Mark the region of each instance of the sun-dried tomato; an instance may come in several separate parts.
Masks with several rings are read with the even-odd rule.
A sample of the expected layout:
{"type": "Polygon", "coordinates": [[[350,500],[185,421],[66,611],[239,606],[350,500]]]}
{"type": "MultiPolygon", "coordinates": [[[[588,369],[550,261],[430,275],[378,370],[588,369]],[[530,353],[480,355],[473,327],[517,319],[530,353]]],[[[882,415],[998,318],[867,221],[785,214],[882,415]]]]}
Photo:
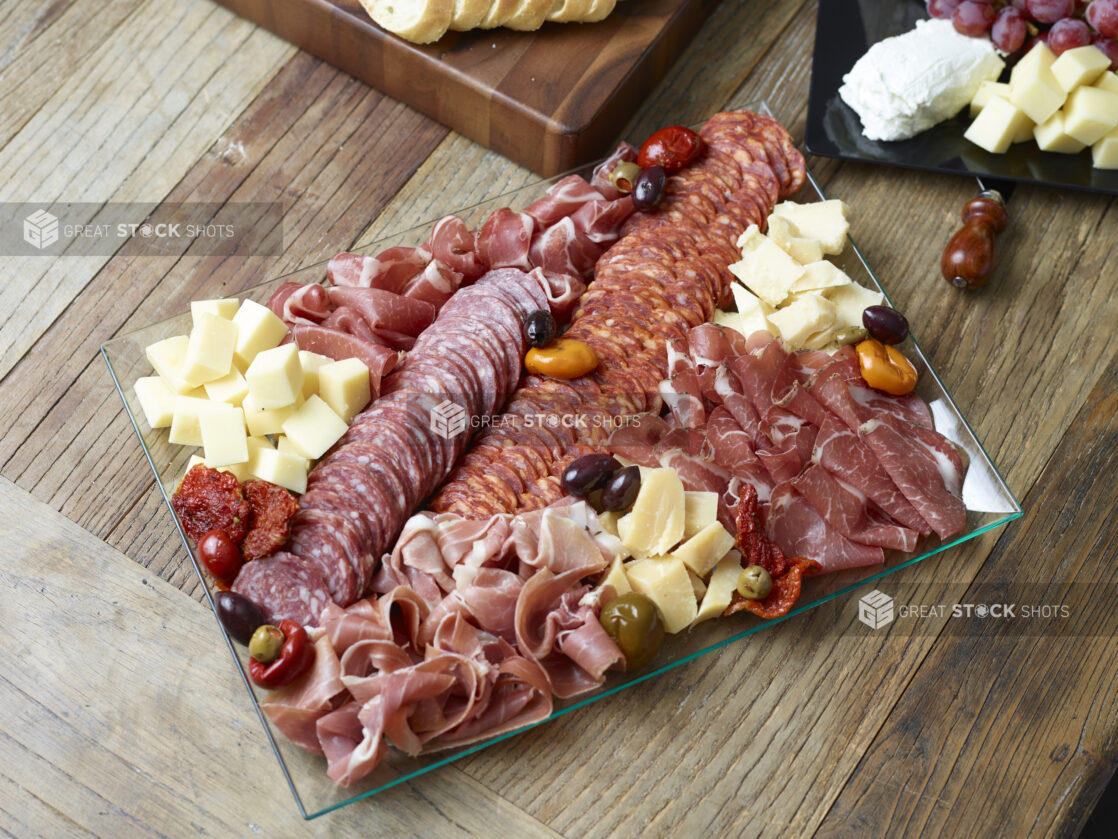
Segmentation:
{"type": "Polygon", "coordinates": [[[251,561],[271,554],[284,545],[289,536],[291,519],[300,508],[294,496],[286,489],[266,481],[250,480],[243,485],[243,491],[251,507],[250,526],[241,547],[245,561],[251,561]]]}
{"type": "Polygon", "coordinates": [[[762,600],[754,600],[745,598],[735,591],[730,604],[723,613],[725,617],[747,609],[765,620],[786,616],[801,595],[803,577],[819,572],[822,566],[816,561],[803,558],[796,558],[790,561],[786,560],[787,568],[782,576],[773,578],[773,587],[768,597],[762,600]]]}
{"type": "Polygon", "coordinates": [[[247,532],[250,505],[244,498],[237,479],[231,473],[209,468],[202,464],[198,464],[188,471],[172,498],[172,505],[179,517],[186,534],[196,543],[210,530],[221,529],[233,542],[239,542],[247,532]]]}

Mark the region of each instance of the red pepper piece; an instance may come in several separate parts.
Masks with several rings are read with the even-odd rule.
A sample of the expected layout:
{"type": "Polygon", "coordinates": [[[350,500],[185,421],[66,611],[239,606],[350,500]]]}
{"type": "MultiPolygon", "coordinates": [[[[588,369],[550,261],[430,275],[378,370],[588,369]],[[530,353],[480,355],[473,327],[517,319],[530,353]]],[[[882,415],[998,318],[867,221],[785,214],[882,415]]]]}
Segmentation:
{"type": "Polygon", "coordinates": [[[285,618],[278,627],[285,637],[279,657],[270,664],[265,664],[254,658],[249,658],[249,674],[255,684],[268,689],[279,688],[293,681],[310,667],[314,659],[314,646],[310,643],[304,627],[294,621],[285,618]]]}

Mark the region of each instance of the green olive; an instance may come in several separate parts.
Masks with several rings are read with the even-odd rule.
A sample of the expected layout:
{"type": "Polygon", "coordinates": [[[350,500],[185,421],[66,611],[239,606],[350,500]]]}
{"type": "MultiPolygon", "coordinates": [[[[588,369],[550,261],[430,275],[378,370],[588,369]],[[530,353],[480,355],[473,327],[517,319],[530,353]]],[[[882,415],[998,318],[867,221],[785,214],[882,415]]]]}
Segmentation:
{"type": "Polygon", "coordinates": [[[626,670],[631,671],[641,669],[649,664],[662,646],[665,636],[665,630],[658,608],[647,596],[634,592],[630,592],[614,599],[604,606],[599,619],[603,627],[626,656],[626,670]]]}
{"type": "Polygon", "coordinates": [[[772,577],[764,567],[757,565],[752,565],[742,569],[737,582],[737,592],[745,599],[762,600],[769,596],[773,587],[772,577]]]}
{"type": "Polygon", "coordinates": [[[619,191],[626,194],[632,191],[633,185],[637,177],[641,171],[640,167],[635,163],[621,160],[610,174],[609,178],[612,185],[619,191]]]}
{"type": "Polygon", "coordinates": [[[864,327],[853,325],[840,330],[833,336],[833,343],[842,345],[851,344],[859,342],[868,336],[868,332],[864,327]]]}
{"type": "Polygon", "coordinates": [[[263,664],[269,664],[275,661],[280,655],[285,638],[283,632],[275,626],[266,624],[257,628],[253,633],[248,646],[250,655],[255,659],[263,664]]]}

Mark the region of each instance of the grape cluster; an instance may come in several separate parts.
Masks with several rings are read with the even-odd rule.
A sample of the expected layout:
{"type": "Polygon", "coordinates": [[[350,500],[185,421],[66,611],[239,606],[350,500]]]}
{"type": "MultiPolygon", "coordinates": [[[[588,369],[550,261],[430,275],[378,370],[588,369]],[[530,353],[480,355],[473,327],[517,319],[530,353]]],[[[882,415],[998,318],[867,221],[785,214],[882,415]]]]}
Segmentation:
{"type": "Polygon", "coordinates": [[[1118,0],[1093,0],[1086,2],[1069,0],[927,0],[927,9],[932,18],[951,19],[957,32],[974,37],[989,37],[998,49],[1008,54],[1013,54],[1038,42],[1045,42],[1057,56],[1069,49],[1093,44],[1109,56],[1111,70],[1118,69],[1118,0]]]}

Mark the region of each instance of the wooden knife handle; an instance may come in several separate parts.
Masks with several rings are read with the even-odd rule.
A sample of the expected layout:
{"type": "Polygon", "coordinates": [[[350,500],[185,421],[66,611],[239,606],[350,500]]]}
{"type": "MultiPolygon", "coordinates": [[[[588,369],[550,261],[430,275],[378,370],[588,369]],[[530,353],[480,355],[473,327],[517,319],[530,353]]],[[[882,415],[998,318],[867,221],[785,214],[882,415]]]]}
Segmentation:
{"type": "Polygon", "coordinates": [[[1002,196],[995,190],[985,190],[977,197],[967,202],[962,211],[964,226],[954,233],[943,252],[941,260],[941,271],[945,280],[958,288],[975,288],[984,285],[988,280],[993,270],[995,247],[995,236],[1004,230],[1008,223],[1008,216],[1002,196]]]}

